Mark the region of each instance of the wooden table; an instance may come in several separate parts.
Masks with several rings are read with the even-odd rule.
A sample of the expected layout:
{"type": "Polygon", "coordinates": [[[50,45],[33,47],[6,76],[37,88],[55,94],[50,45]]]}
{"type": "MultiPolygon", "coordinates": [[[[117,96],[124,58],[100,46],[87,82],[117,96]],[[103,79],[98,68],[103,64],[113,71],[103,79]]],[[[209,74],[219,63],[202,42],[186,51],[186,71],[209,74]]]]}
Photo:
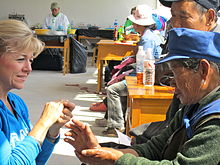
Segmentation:
{"type": "Polygon", "coordinates": [[[167,110],[170,104],[173,97],[174,89],[173,87],[165,86],[151,86],[137,85],[137,80],[135,76],[126,76],[126,80],[128,89],[128,106],[130,109],[128,113],[128,115],[126,127],[127,134],[129,130],[142,124],[152,122],[165,120],[167,110]]]}
{"type": "Polygon", "coordinates": [[[58,41],[57,39],[53,39],[54,36],[48,35],[37,35],[39,39],[41,39],[45,44],[45,48],[59,48],[63,49],[63,55],[64,59],[63,64],[63,73],[64,75],[68,73],[69,73],[69,69],[70,55],[70,41],[69,37],[63,36],[57,36],[59,37],[58,41]],[[44,40],[46,39],[42,39],[46,37],[48,39],[44,40]]]}
{"type": "Polygon", "coordinates": [[[125,44],[113,41],[114,40],[101,40],[97,43],[98,47],[98,51],[97,64],[98,71],[97,84],[97,92],[100,92],[101,90],[103,78],[103,61],[108,60],[115,60],[119,61],[123,59],[124,57],[134,55],[134,53],[137,47],[136,44],[125,44]]]}

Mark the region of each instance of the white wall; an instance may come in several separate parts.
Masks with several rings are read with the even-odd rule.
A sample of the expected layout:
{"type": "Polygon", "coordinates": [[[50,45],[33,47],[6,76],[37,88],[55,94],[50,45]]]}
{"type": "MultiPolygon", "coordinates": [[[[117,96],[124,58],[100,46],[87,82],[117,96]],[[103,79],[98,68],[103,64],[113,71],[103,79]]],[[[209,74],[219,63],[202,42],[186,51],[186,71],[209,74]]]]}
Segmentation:
{"type": "MultiPolygon", "coordinates": [[[[55,1],[59,3],[61,7],[61,11],[66,14],[70,21],[73,20],[74,24],[77,25],[81,23],[88,24],[95,24],[102,27],[108,27],[112,25],[114,21],[114,19],[118,19],[119,25],[123,24],[126,18],[130,13],[130,9],[135,6],[139,4],[147,4],[155,9],[157,5],[157,0],[59,0],[55,1]]],[[[50,11],[50,5],[53,0],[47,1],[49,0],[0,0],[0,19],[7,19],[9,14],[17,13],[18,14],[25,14],[27,20],[30,26],[34,25],[38,23],[43,23],[45,17],[50,11]]]]}

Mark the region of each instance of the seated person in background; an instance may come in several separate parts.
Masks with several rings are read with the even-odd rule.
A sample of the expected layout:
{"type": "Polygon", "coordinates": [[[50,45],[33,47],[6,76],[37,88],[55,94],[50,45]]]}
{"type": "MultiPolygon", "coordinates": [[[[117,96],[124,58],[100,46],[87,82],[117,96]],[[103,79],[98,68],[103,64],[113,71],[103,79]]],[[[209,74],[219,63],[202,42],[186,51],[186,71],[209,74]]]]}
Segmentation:
{"type": "MultiPolygon", "coordinates": [[[[133,26],[133,22],[128,18],[127,18],[125,23],[124,25],[125,29],[124,40],[127,41],[139,41],[140,39],[139,35],[138,35],[133,26]]],[[[154,22],[155,20],[156,26],[156,27],[154,31],[161,39],[164,43],[164,38],[159,34],[155,31],[163,31],[165,26],[166,18],[165,18],[154,13],[152,15],[154,22]]],[[[107,110],[107,98],[105,98],[102,102],[94,103],[90,106],[90,109],[91,111],[104,112],[107,110]]],[[[108,86],[108,82],[111,80],[112,74],[112,72],[116,66],[112,66],[111,69],[106,69],[108,70],[108,74],[106,76],[108,77],[108,81],[106,81],[106,82],[108,86]]],[[[131,15],[133,15],[135,10],[136,10],[136,7],[133,7],[131,10],[131,15]]],[[[101,123],[103,123],[105,122],[101,121],[101,123]]],[[[102,125],[104,124],[100,124],[102,125]]],[[[98,122],[99,124],[99,121],[98,122]]]]}
{"type": "Polygon", "coordinates": [[[28,109],[24,101],[17,95],[10,92],[13,89],[21,89],[24,87],[24,83],[27,79],[32,70],[31,65],[33,58],[37,56],[43,49],[44,45],[40,40],[36,38],[26,24],[20,21],[14,20],[1,20],[0,23],[0,90],[0,165],[17,164],[24,164],[28,165],[45,164],[51,155],[56,143],[60,140],[59,135],[60,128],[66,124],[72,117],[72,111],[74,107],[74,104],[67,101],[48,102],[45,106],[41,116],[34,126],[31,123],[29,118],[28,109]]]}
{"type": "Polygon", "coordinates": [[[176,114],[168,126],[157,136],[152,137],[147,143],[136,145],[126,149],[113,149],[100,146],[88,125],[86,125],[79,121],[73,119],[72,122],[66,125],[71,130],[64,134],[71,137],[65,138],[65,141],[72,145],[75,149],[77,157],[83,162],[90,164],[113,164],[117,165],[126,164],[148,164],[152,165],[167,164],[179,164],[183,165],[187,164],[200,165],[215,165],[219,164],[220,160],[219,154],[220,150],[220,77],[220,34],[215,32],[210,32],[181,28],[177,28],[170,31],[169,36],[169,44],[168,42],[169,51],[168,55],[157,63],[161,63],[168,62],[174,75],[171,85],[175,87],[175,94],[180,100],[183,106],[176,114]]]}
{"type": "Polygon", "coordinates": [[[60,8],[57,2],[53,2],[52,4],[51,2],[51,14],[50,14],[45,18],[45,22],[43,28],[47,29],[62,31],[66,31],[69,25],[70,24],[68,19],[66,15],[64,15],[61,11],[60,13],[60,8]]]}
{"type": "MultiPolygon", "coordinates": [[[[124,27],[125,35],[127,35],[131,33],[136,33],[135,28],[134,30],[132,23],[133,25],[133,22],[127,18],[124,24],[124,27]]],[[[134,12],[136,9],[136,7],[134,7],[131,9],[131,13],[129,14],[134,14],[134,12]]]]}
{"type": "MultiPolygon", "coordinates": [[[[153,49],[152,50],[152,54],[156,60],[160,57],[162,49],[160,48],[161,41],[158,35],[153,32],[156,28],[155,22],[152,17],[152,9],[147,5],[138,5],[133,13],[135,14],[133,14],[128,17],[133,23],[133,28],[134,26],[135,31],[139,33],[141,37],[139,43],[138,41],[138,46],[142,46],[145,51],[149,48],[153,49]]],[[[118,82],[108,86],[107,89],[107,104],[108,110],[107,127],[105,131],[103,133],[108,136],[115,136],[117,135],[115,129],[117,129],[122,132],[125,130],[124,124],[125,124],[124,118],[124,114],[122,109],[121,98],[123,96],[127,96],[128,91],[127,90],[127,85],[125,80],[121,80],[118,82]]],[[[135,63],[135,60],[133,60],[132,63],[135,63]]]]}

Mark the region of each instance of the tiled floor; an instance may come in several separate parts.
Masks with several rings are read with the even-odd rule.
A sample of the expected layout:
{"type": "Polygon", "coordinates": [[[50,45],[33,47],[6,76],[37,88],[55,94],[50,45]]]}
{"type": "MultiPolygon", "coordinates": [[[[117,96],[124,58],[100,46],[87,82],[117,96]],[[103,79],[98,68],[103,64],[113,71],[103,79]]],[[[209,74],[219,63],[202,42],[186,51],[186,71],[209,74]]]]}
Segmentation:
{"type": "MultiPolygon", "coordinates": [[[[119,138],[111,138],[102,136],[103,127],[97,127],[94,122],[95,119],[104,117],[104,113],[100,112],[92,112],[88,109],[91,103],[101,101],[103,96],[95,94],[97,85],[96,83],[97,75],[97,71],[94,66],[88,65],[86,73],[76,74],[68,74],[64,76],[61,72],[53,71],[38,71],[34,70],[31,74],[28,80],[25,85],[25,88],[19,91],[13,91],[19,94],[26,102],[29,108],[31,121],[32,121],[33,125],[38,119],[44,106],[45,102],[53,100],[62,99],[67,99],[75,103],[76,107],[73,113],[76,118],[89,124],[100,142],[104,142],[111,141],[117,142],[119,138]]],[[[51,158],[48,163],[48,165],[76,165],[81,164],[77,158],[75,157],[74,150],[70,145],[66,143],[62,140],[64,136],[63,133],[67,131],[63,127],[61,134],[61,139],[55,148],[54,152],[51,158]]]]}

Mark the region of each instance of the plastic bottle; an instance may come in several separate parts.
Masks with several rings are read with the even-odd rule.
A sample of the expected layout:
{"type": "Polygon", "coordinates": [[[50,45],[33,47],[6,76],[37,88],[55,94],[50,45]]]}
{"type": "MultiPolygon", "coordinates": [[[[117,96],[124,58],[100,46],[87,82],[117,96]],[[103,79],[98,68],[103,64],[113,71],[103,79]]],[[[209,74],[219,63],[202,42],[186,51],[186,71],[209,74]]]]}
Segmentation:
{"type": "Polygon", "coordinates": [[[114,41],[116,41],[118,40],[118,32],[117,28],[114,28],[114,33],[113,31],[114,35],[113,33],[114,41]]]}
{"type": "Polygon", "coordinates": [[[117,41],[118,39],[118,23],[117,19],[115,19],[114,23],[113,27],[114,25],[114,41],[117,41]]]}
{"type": "Polygon", "coordinates": [[[113,26],[114,28],[118,28],[118,20],[116,19],[115,18],[113,26]]]}
{"type": "Polygon", "coordinates": [[[146,51],[146,53],[144,61],[144,69],[143,80],[143,84],[146,86],[153,86],[155,81],[155,59],[153,55],[152,54],[152,48],[148,48],[146,51]]]}
{"type": "Polygon", "coordinates": [[[143,46],[138,46],[138,51],[136,55],[136,72],[137,80],[137,84],[143,84],[143,64],[145,55],[145,51],[143,50],[143,46]]]}

